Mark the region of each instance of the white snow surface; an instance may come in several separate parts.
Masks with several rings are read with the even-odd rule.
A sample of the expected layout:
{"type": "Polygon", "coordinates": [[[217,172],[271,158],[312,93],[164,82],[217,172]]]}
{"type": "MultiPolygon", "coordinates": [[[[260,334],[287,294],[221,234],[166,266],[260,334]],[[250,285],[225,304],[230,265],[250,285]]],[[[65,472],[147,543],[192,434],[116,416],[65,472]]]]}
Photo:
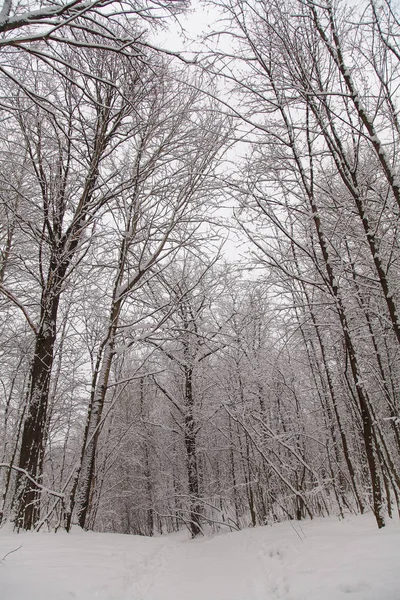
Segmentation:
{"type": "Polygon", "coordinates": [[[389,522],[387,527],[379,531],[370,515],[347,518],[343,521],[332,519],[285,523],[190,540],[185,532],[155,538],[76,531],[52,533],[25,533],[17,535],[7,528],[0,529],[0,600],[9,600],[287,600],[400,600],[400,521],[389,522]]]}

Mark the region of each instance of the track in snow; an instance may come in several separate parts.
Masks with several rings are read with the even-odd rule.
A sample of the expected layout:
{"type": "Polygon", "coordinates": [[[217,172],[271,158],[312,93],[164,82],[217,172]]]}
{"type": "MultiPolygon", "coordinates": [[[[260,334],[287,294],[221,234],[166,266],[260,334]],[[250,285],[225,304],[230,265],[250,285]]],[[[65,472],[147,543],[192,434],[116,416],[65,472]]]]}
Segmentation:
{"type": "Polygon", "coordinates": [[[0,529],[0,560],[7,552],[21,546],[19,550],[8,555],[0,566],[0,600],[347,600],[400,600],[400,527],[397,521],[382,531],[377,530],[371,517],[365,516],[342,522],[332,519],[299,524],[289,523],[241,531],[190,541],[186,533],[154,539],[132,536],[76,532],[69,534],[17,534],[0,529]]]}

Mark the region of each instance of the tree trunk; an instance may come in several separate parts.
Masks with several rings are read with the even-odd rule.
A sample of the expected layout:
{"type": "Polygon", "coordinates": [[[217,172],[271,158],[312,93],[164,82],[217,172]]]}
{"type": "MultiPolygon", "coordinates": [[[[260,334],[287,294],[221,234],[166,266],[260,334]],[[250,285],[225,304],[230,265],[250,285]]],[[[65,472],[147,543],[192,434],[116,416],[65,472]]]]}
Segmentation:
{"type": "MultiPolygon", "coordinates": [[[[47,411],[50,380],[54,356],[54,345],[56,337],[56,326],[60,295],[60,289],[62,278],[66,268],[57,268],[54,256],[48,275],[48,285],[42,294],[41,303],[41,315],[39,328],[36,335],[34,355],[31,366],[29,385],[26,402],[27,406],[25,422],[23,426],[20,453],[18,466],[23,469],[37,482],[41,482],[46,441],[47,429],[47,411]]],[[[38,487],[20,472],[17,476],[15,502],[16,515],[15,524],[17,528],[29,530],[35,527],[40,515],[40,491],[38,487]]]]}
{"type": "Polygon", "coordinates": [[[194,416],[193,411],[194,407],[193,384],[193,368],[186,366],[185,369],[185,416],[184,420],[185,444],[187,462],[188,482],[190,501],[190,520],[189,527],[192,539],[202,533],[200,521],[199,483],[197,455],[196,448],[196,434],[194,416]]]}

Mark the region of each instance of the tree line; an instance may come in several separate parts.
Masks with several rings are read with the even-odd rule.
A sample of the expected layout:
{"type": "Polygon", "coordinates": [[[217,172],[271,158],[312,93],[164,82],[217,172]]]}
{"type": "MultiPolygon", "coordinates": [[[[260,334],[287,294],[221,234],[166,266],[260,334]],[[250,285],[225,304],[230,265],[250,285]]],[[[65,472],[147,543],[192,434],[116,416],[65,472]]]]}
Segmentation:
{"type": "Polygon", "coordinates": [[[309,0],[214,2],[218,23],[197,52],[161,50],[152,41],[152,28],[180,18],[187,7],[179,2],[120,3],[86,2],[19,7],[5,0],[0,15],[1,138],[0,147],[0,279],[1,393],[0,522],[12,521],[17,529],[70,528],[75,523],[86,529],[148,535],[188,528],[193,538],[207,529],[238,529],[259,524],[373,510],[378,528],[400,511],[399,323],[398,302],[400,176],[397,158],[398,139],[399,16],[392,2],[371,0],[359,6],[309,0]],[[235,234],[243,247],[242,260],[229,260],[222,240],[235,234]]]}

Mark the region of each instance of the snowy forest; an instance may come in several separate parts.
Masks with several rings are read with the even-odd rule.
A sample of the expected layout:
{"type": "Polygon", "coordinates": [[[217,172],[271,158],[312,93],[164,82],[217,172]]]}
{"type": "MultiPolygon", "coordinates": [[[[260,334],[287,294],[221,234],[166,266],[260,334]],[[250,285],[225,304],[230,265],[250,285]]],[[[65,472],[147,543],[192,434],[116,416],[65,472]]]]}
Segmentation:
{"type": "Polygon", "coordinates": [[[205,531],[230,531],[279,522],[372,512],[378,528],[400,515],[400,164],[400,10],[391,0],[321,0],[215,0],[190,7],[184,0],[3,0],[0,15],[0,524],[12,523],[16,530],[69,530],[76,524],[87,530],[152,536],[186,529],[194,539],[205,531]],[[192,41],[183,30],[185,20],[194,8],[201,28],[202,14],[214,20],[204,35],[192,41]]]}

